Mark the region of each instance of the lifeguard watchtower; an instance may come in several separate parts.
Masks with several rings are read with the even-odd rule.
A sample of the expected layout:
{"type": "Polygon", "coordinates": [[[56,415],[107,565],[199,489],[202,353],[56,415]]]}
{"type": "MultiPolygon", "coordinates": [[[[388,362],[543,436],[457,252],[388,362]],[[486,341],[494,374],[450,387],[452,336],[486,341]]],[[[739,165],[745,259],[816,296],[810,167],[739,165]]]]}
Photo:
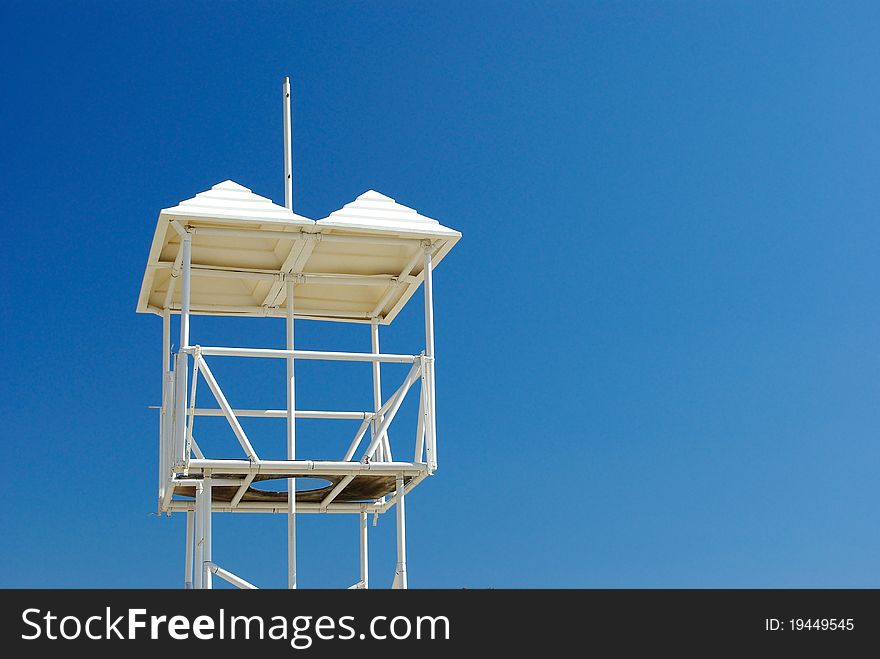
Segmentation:
{"type": "Polygon", "coordinates": [[[318,222],[293,213],[289,81],[283,86],[285,206],[280,206],[229,180],[159,213],[136,311],[161,315],[163,331],[158,486],[158,511],[186,514],[185,588],[211,588],[213,574],[243,589],[255,586],[212,561],[212,515],[219,512],[274,513],[288,515],[288,587],[296,588],[296,514],[345,513],[359,516],[360,579],[352,588],[368,588],[368,516],[397,510],[397,566],[391,587],[407,588],[404,497],[438,467],[435,408],[432,271],[462,235],[376,191],[368,191],[318,222]],[[353,411],[296,409],[295,364],[300,360],[371,362],[373,409],[353,411]],[[230,403],[209,364],[226,356],[286,361],[285,409],[238,409],[230,403]],[[200,345],[191,329],[191,318],[200,315],[286,318],[286,349],[200,345]],[[295,318],[363,324],[371,332],[371,352],[338,352],[295,349],[295,318]],[[379,326],[390,324],[421,286],[424,297],[425,347],[420,354],[382,354],[379,347],[379,326]],[[297,419],[347,419],[361,422],[353,436],[340,436],[338,460],[316,460],[297,452],[297,419]],[[248,417],[286,419],[287,460],[263,459],[239,420],[248,417]],[[418,389],[419,409],[414,444],[392,446],[388,430],[409,391],[418,389]],[[199,417],[225,416],[232,438],[228,455],[205,455],[199,445],[199,417]],[[381,363],[409,364],[410,368],[402,383],[386,401],[381,396],[381,363]],[[320,478],[331,482],[325,487],[296,491],[296,478],[320,478]],[[275,479],[287,480],[287,491],[271,492],[253,485],[275,479]],[[179,316],[179,348],[172,351],[172,316],[179,316]],[[195,396],[206,388],[216,405],[200,407],[195,396]]]}

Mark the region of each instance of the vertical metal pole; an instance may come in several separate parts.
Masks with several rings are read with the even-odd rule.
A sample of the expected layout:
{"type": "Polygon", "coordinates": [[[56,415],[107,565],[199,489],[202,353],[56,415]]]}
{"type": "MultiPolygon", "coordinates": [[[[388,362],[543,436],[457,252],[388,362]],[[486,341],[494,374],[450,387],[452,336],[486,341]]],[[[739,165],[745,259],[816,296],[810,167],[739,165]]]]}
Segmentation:
{"type": "Polygon", "coordinates": [[[182,238],[181,251],[182,255],[181,274],[180,346],[176,361],[175,372],[177,381],[175,386],[176,406],[174,422],[175,426],[175,456],[178,461],[185,462],[188,456],[184,455],[184,450],[187,420],[186,415],[188,356],[182,350],[189,347],[190,295],[191,265],[191,235],[188,231],[182,238]]]}
{"type": "Polygon", "coordinates": [[[437,466],[436,439],[435,377],[434,360],[434,323],[433,312],[432,247],[428,245],[425,249],[424,270],[424,288],[426,347],[425,349],[428,392],[426,399],[428,414],[426,450],[426,457],[429,471],[434,471],[437,466]]]}
{"type": "Polygon", "coordinates": [[[414,462],[423,462],[425,432],[426,426],[426,397],[427,391],[425,370],[425,361],[422,357],[422,371],[420,375],[421,382],[420,385],[418,415],[415,446],[414,462]]]}
{"type": "Polygon", "coordinates": [[[396,493],[397,498],[396,507],[397,529],[397,564],[393,587],[397,589],[407,589],[406,544],[405,511],[404,500],[404,481],[403,476],[397,476],[396,493]]]}
{"type": "Polygon", "coordinates": [[[168,449],[170,423],[170,385],[169,381],[170,371],[169,355],[170,351],[170,310],[164,309],[162,317],[162,403],[160,417],[160,432],[158,472],[158,495],[160,506],[163,500],[168,474],[168,457],[170,453],[168,449]]]}
{"type": "Polygon", "coordinates": [[[162,356],[162,366],[163,380],[170,371],[171,366],[170,359],[170,318],[171,314],[169,309],[165,309],[162,314],[163,320],[163,333],[162,356]]]}
{"type": "Polygon", "coordinates": [[[182,254],[181,270],[182,274],[181,279],[181,303],[180,326],[180,348],[189,348],[190,324],[190,306],[192,234],[188,231],[181,238],[182,242],[181,246],[182,254]]]}
{"type": "Polygon", "coordinates": [[[165,435],[164,464],[163,487],[163,504],[169,485],[168,480],[171,476],[175,462],[174,445],[176,392],[176,384],[175,382],[176,374],[173,370],[169,370],[166,383],[167,391],[167,408],[165,418],[165,435]]]}
{"type": "MultiPolygon", "coordinates": [[[[289,77],[285,77],[283,84],[283,116],[285,207],[293,210],[292,187],[292,144],[291,111],[291,91],[289,77]]],[[[288,481],[288,547],[288,588],[296,589],[296,479],[291,477],[288,481]]],[[[294,359],[287,358],[287,454],[288,460],[295,460],[295,398],[294,359]]],[[[286,308],[286,349],[294,350],[294,282],[289,280],[286,284],[287,301],[286,308]]]]}
{"type": "Polygon", "coordinates": [[[184,588],[188,590],[193,589],[193,552],[194,530],[194,515],[192,511],[186,511],[186,524],[185,567],[185,573],[184,588]]]}
{"type": "Polygon", "coordinates": [[[363,588],[368,588],[369,571],[368,548],[368,516],[366,512],[361,512],[359,516],[360,528],[360,580],[363,588]]]}
{"type": "Polygon", "coordinates": [[[202,589],[203,585],[204,537],[204,506],[203,485],[201,481],[196,483],[195,487],[196,491],[195,500],[195,527],[194,550],[194,589],[202,589]]]}
{"type": "MultiPolygon", "coordinates": [[[[381,389],[381,364],[378,362],[372,362],[373,387],[374,411],[378,412],[382,406],[381,389]]],[[[371,343],[372,353],[380,353],[378,320],[374,319],[371,322],[371,343]]],[[[377,461],[392,460],[389,442],[386,436],[382,441],[377,451],[376,458],[377,461]]],[[[381,422],[382,417],[378,417],[374,419],[373,429],[375,430],[381,422]]]]}
{"type": "Polygon", "coordinates": [[[203,572],[203,588],[208,589],[212,589],[212,579],[213,573],[207,568],[207,564],[212,561],[212,480],[209,473],[206,473],[203,482],[203,497],[204,503],[203,518],[203,532],[204,536],[202,558],[202,562],[199,567],[203,572]]]}
{"type": "MultiPolygon", "coordinates": [[[[288,588],[293,589],[297,588],[296,569],[296,478],[288,478],[288,588]]],[[[288,460],[296,460],[295,407],[295,379],[294,358],[286,359],[287,365],[287,454],[288,460]]],[[[294,350],[294,282],[289,280],[286,284],[287,291],[286,310],[286,350],[294,350]]]]}
{"type": "Polygon", "coordinates": [[[293,210],[292,187],[292,144],[291,111],[291,90],[289,78],[285,76],[283,84],[283,119],[284,141],[284,167],[285,189],[285,208],[293,210]]]}

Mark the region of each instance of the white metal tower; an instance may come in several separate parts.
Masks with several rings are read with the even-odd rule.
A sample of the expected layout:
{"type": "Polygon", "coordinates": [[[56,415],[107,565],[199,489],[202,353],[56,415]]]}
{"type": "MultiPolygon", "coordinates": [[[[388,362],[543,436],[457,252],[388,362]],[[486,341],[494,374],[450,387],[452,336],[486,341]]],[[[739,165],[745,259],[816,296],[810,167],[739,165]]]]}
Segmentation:
{"type": "Polygon", "coordinates": [[[136,311],[162,316],[163,329],[158,496],[159,512],[186,514],[185,588],[211,588],[213,574],[243,589],[255,586],[212,561],[212,514],[218,512],[271,512],[288,516],[288,587],[296,588],[296,515],[304,513],[349,513],[359,517],[360,579],[353,587],[368,588],[368,515],[397,510],[397,564],[392,587],[407,588],[404,497],[437,467],[435,403],[432,270],[462,235],[372,189],[318,222],[292,212],[292,172],[289,80],[283,85],[285,207],[280,206],[229,180],[159,213],[136,311]],[[371,362],[374,409],[363,411],[297,410],[295,403],[295,365],[298,360],[371,362]],[[286,409],[237,409],[230,404],[208,363],[229,356],[286,360],[286,409]],[[286,318],[286,349],[204,346],[191,338],[190,325],[192,315],[286,318]],[[359,323],[370,328],[371,351],[362,353],[301,350],[295,348],[294,318],[359,323]],[[421,285],[424,294],[425,350],[418,355],[382,354],[379,348],[379,326],[391,323],[421,285]],[[296,419],[347,419],[361,422],[356,434],[339,443],[339,460],[316,460],[297,452],[296,419]],[[287,460],[263,460],[239,420],[248,417],[286,419],[287,460]],[[237,455],[205,455],[198,444],[198,417],[225,416],[237,455]],[[419,411],[414,447],[392,446],[388,430],[409,390],[419,390],[419,411]],[[381,363],[403,363],[411,366],[402,383],[386,401],[381,396],[381,363]],[[331,482],[326,488],[296,491],[296,478],[321,478],[331,482]],[[217,407],[197,407],[196,392],[203,379],[217,407]],[[256,487],[261,481],[287,479],[287,492],[272,492],[256,487]],[[179,314],[179,341],[176,353],[172,351],[171,317],[179,314]]]}

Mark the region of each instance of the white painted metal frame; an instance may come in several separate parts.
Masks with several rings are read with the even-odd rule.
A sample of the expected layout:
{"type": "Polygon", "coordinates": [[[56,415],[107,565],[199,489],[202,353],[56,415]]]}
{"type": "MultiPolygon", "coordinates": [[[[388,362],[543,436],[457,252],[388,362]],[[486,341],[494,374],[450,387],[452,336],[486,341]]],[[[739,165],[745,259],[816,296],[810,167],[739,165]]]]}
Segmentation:
{"type": "MultiPolygon", "coordinates": [[[[290,255],[278,273],[201,268],[192,264],[193,231],[251,236],[255,232],[267,235],[259,226],[252,229],[193,228],[174,221],[171,225],[181,237],[162,314],[162,403],[160,409],[160,436],[158,498],[160,513],[185,512],[186,522],[184,588],[211,589],[214,575],[241,589],[256,587],[212,561],[212,517],[215,512],[270,513],[287,515],[288,588],[297,588],[296,519],[297,514],[356,514],[359,526],[359,580],[352,588],[369,588],[368,516],[383,514],[396,505],[397,559],[392,588],[407,588],[405,496],[437,468],[432,267],[437,244],[423,239],[355,237],[360,240],[415,246],[417,252],[397,277],[388,277],[388,291],[370,316],[371,353],[296,350],[294,341],[295,287],[312,277],[338,284],[376,284],[376,275],[308,275],[295,271],[307,257],[308,234],[278,232],[278,239],[293,240],[290,255]],[[193,345],[190,338],[192,276],[249,277],[274,281],[265,304],[284,302],[286,341],[285,350],[193,345]],[[372,370],[373,410],[367,411],[296,410],[295,364],[297,360],[370,362],[372,370]],[[207,358],[236,357],[286,360],[286,408],[282,409],[233,409],[207,362],[207,358]],[[425,351],[417,355],[387,354],[379,352],[379,314],[385,306],[397,281],[408,281],[419,262],[423,263],[425,351]],[[296,452],[296,422],[296,418],[360,420],[359,428],[339,461],[304,460],[296,452]],[[286,418],[287,460],[261,460],[238,417],[286,418]],[[245,456],[216,458],[204,456],[193,436],[197,417],[224,416],[245,456]],[[394,459],[388,430],[409,391],[419,383],[419,413],[412,461],[394,459]],[[335,500],[358,475],[394,477],[394,496],[355,502],[335,500]],[[296,478],[317,474],[341,477],[336,486],[319,503],[296,503],[296,478]],[[257,476],[288,479],[288,503],[244,500],[249,487],[257,476]],[[402,384],[383,403],[381,363],[411,364],[402,384]],[[178,351],[172,354],[171,329],[172,299],[177,285],[180,289],[178,351]],[[197,407],[196,392],[199,377],[204,379],[219,408],[197,407]],[[238,487],[230,502],[213,501],[214,487],[238,487]],[[174,498],[178,487],[194,488],[195,500],[174,498]],[[187,381],[192,357],[191,381],[187,381]],[[363,446],[368,429],[369,441],[363,446]]],[[[292,172],[289,80],[284,81],[284,152],[285,206],[292,211],[292,172]]],[[[327,235],[322,239],[347,240],[345,236],[327,235]]]]}

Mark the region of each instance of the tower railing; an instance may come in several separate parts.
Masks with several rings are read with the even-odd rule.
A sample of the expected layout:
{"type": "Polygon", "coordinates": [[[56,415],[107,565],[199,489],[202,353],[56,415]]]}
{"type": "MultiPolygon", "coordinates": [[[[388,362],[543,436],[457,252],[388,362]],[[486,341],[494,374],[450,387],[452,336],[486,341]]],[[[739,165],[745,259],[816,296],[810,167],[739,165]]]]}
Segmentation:
{"type": "MultiPolygon", "coordinates": [[[[434,453],[435,439],[430,431],[433,425],[426,373],[429,360],[424,353],[417,355],[248,348],[192,345],[179,351],[178,356],[192,358],[191,378],[188,400],[179,398],[173,411],[164,408],[160,436],[160,484],[161,510],[166,511],[171,508],[173,487],[193,469],[220,469],[227,473],[242,473],[240,487],[229,507],[237,507],[256,474],[270,472],[302,474],[319,469],[321,473],[344,477],[319,505],[319,510],[325,510],[358,473],[377,473],[384,465],[396,474],[402,469],[430,474],[429,459],[434,453]],[[360,424],[340,460],[262,460],[240,422],[239,418],[287,418],[287,409],[239,409],[231,406],[207,361],[207,357],[230,357],[412,364],[399,387],[374,411],[295,410],[295,418],[361,420],[360,424]],[[247,461],[247,469],[242,469],[239,458],[209,458],[203,452],[196,439],[196,417],[225,417],[247,461]],[[417,424],[411,461],[393,460],[389,438],[389,430],[408,393],[419,382],[417,424]],[[204,380],[219,407],[197,407],[198,382],[204,380]],[[173,422],[180,414],[186,421],[182,424],[173,422]],[[370,439],[363,447],[368,431],[370,439]],[[184,428],[183,434],[174,430],[184,428]]],[[[174,400],[175,378],[166,376],[164,400],[174,400]]],[[[187,361],[178,359],[178,368],[187,367],[187,361]]]]}

